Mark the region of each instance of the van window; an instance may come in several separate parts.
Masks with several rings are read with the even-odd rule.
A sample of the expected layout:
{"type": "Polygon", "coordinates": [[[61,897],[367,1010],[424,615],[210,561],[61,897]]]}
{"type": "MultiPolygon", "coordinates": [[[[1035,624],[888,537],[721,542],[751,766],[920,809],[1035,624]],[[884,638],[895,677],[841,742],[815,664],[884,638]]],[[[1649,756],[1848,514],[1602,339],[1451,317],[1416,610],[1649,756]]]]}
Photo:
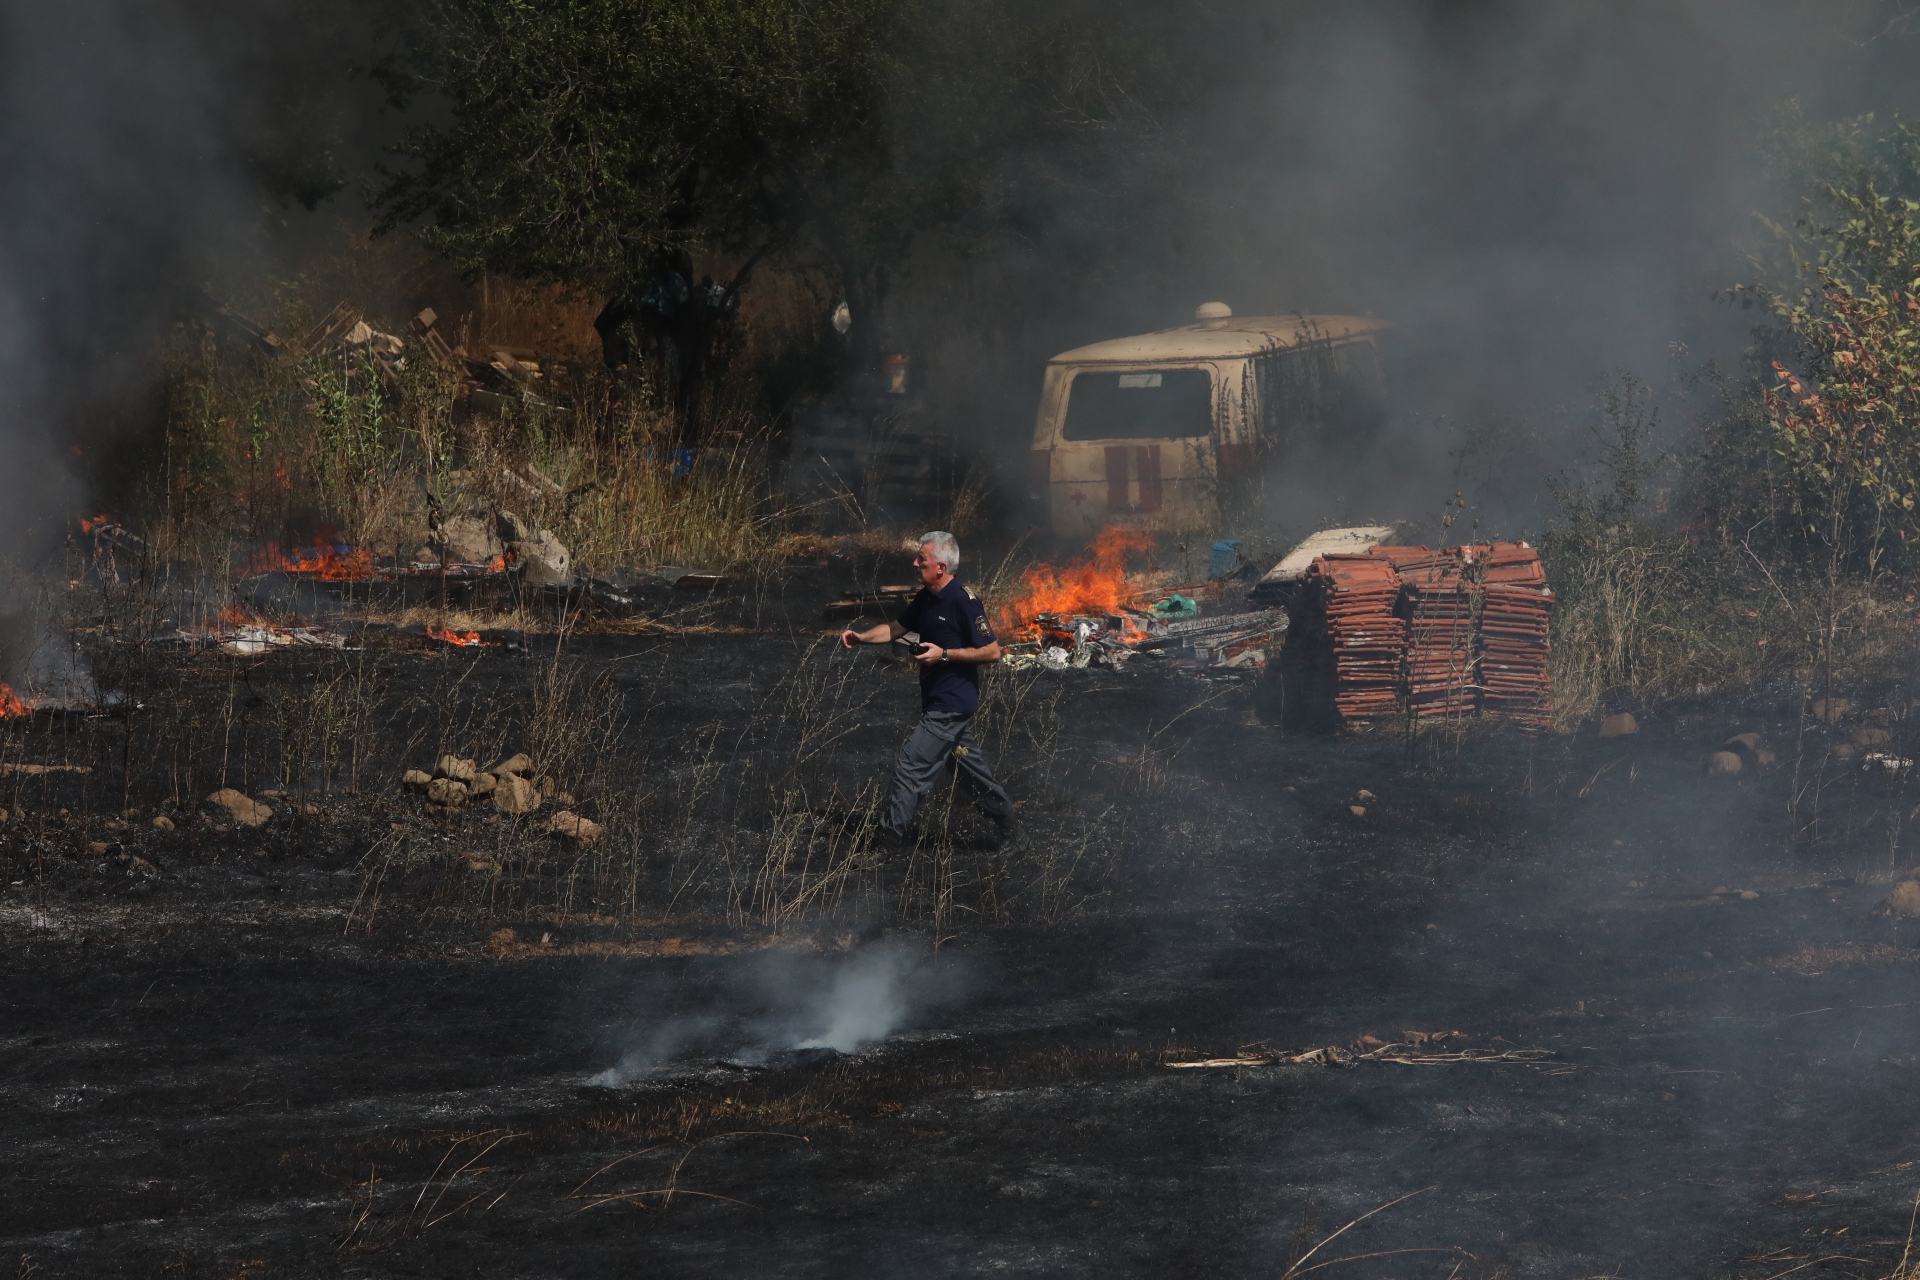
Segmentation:
{"type": "Polygon", "coordinates": [[[1205,368],[1125,372],[1081,371],[1074,374],[1070,388],[1063,435],[1067,441],[1115,440],[1207,436],[1211,430],[1212,391],[1210,374],[1205,368]]]}
{"type": "Polygon", "coordinates": [[[1377,349],[1369,339],[1334,344],[1321,339],[1255,362],[1263,435],[1269,447],[1303,447],[1348,453],[1369,446],[1385,417],[1384,387],[1377,349]]]}

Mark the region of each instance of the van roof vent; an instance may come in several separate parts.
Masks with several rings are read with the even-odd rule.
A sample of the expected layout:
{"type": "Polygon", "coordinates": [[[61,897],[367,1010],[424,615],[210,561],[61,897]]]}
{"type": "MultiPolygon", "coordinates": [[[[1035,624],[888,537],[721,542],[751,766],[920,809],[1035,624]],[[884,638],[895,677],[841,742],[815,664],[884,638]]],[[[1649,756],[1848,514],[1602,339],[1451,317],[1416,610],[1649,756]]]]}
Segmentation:
{"type": "Polygon", "coordinates": [[[1196,320],[1202,322],[1223,322],[1233,316],[1232,310],[1227,304],[1216,301],[1210,301],[1199,305],[1194,314],[1196,320]]]}

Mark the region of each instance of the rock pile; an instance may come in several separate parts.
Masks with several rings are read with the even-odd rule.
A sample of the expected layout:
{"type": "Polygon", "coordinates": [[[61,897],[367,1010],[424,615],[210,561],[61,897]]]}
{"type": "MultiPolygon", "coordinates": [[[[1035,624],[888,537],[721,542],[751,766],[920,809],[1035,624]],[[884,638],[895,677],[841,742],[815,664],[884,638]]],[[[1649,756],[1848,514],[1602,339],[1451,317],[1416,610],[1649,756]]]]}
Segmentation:
{"type": "Polygon", "coordinates": [[[400,781],[408,791],[425,796],[429,804],[450,810],[463,808],[469,801],[490,796],[494,807],[501,812],[515,815],[529,813],[541,806],[544,797],[533,776],[534,762],[524,753],[519,753],[481,771],[475,760],[443,754],[431,772],[415,769],[406,772],[400,781]]]}

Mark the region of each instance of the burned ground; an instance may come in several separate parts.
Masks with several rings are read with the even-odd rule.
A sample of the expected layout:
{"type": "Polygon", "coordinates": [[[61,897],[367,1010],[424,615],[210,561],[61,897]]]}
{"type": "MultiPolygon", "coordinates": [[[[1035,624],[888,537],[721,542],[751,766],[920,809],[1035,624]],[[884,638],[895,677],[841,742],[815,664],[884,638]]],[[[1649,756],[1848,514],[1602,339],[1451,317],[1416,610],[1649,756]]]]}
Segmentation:
{"type": "MultiPolygon", "coordinates": [[[[1919,1168],[1910,1077],[1920,1046],[1910,1009],[1920,927],[1874,909],[1907,868],[1908,785],[1825,754],[1834,732],[1776,701],[1696,707],[1629,738],[1296,738],[1262,725],[1257,686],[1171,674],[1139,658],[1122,670],[1031,674],[1061,730],[1044,780],[1020,741],[1005,760],[1029,799],[1029,841],[1089,832],[1119,852],[1073,871],[1049,907],[956,886],[941,916],[897,863],[853,875],[830,909],[769,920],[724,892],[667,909],[676,841],[713,840],[727,811],[670,832],[656,826],[715,737],[780,703],[811,638],[719,619],[707,631],[578,637],[578,681],[629,708],[615,739],[647,738],[646,777],[607,772],[597,813],[662,846],[630,906],[567,852],[519,863],[478,813],[438,822],[391,780],[449,704],[515,706],[539,657],[373,645],[359,661],[386,747],[355,762],[365,795],[291,793],[255,831],[167,803],[229,781],[258,792],[289,696],[341,675],[340,658],[172,659],[149,667],[145,709],[117,716],[40,715],[12,728],[7,761],[90,765],[92,773],[7,774],[5,1248],[26,1275],[116,1275],[1099,1274],[1276,1274],[1343,1223],[1412,1192],[1305,1261],[1345,1275],[1733,1276],[1886,1274],[1899,1257],[1919,1168]],[[881,946],[928,952],[949,989],[888,1039],[850,1054],[777,1046],[756,1056],[709,1034],[614,1088],[589,1086],[654,1026],[752,1025],[783,997],[752,976],[792,955],[824,972],[881,946]],[[1551,1050],[1543,1060],[1169,1068],[1167,1062],[1414,1039],[1406,1033],[1460,1032],[1441,1046],[1551,1050]],[[1763,733],[1782,762],[1710,780],[1702,754],[1739,730],[1763,733]]],[[[860,691],[825,766],[849,798],[883,768],[911,708],[905,680],[864,658],[826,657],[860,691]]],[[[735,735],[723,773],[779,752],[735,735]]]]}

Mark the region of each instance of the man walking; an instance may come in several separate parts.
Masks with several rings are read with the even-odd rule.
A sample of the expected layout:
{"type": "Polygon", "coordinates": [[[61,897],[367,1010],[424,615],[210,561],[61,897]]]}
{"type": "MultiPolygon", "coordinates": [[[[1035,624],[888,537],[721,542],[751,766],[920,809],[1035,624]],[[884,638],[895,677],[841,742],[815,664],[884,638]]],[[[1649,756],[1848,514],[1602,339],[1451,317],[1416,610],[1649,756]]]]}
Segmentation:
{"type": "Polygon", "coordinates": [[[889,642],[915,632],[921,645],[913,657],[920,667],[922,717],[898,756],[881,823],[882,833],[894,840],[907,840],[915,812],[944,766],[952,769],[1005,837],[1010,832],[1012,815],[1009,797],[994,779],[989,762],[971,732],[970,722],[979,704],[980,666],[999,661],[1003,654],[979,599],[953,575],[961,557],[956,539],[946,530],[924,533],[914,564],[923,587],[896,620],[859,633],[849,628],[840,635],[844,647],[889,642]]]}

